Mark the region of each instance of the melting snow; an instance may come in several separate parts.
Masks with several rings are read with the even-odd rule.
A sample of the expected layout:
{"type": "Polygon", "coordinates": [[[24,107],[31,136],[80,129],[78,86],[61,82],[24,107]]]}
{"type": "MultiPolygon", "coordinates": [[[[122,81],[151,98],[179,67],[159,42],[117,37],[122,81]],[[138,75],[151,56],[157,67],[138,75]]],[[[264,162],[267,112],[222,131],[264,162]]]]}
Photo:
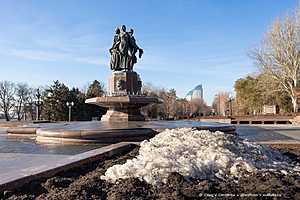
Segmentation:
{"type": "Polygon", "coordinates": [[[116,165],[108,169],[102,179],[112,182],[116,182],[119,179],[134,177],[142,179],[151,184],[156,184],[167,181],[167,178],[171,172],[177,172],[186,177],[211,178],[216,178],[237,177],[246,176],[255,173],[259,170],[265,171],[268,170],[282,171],[287,172],[293,170],[286,157],[282,156],[279,152],[275,151],[263,146],[254,144],[233,135],[225,134],[221,132],[200,131],[189,128],[181,128],[179,129],[165,130],[157,135],[149,141],[143,141],[140,147],[139,154],[136,158],[129,160],[123,165],[116,165]]]}

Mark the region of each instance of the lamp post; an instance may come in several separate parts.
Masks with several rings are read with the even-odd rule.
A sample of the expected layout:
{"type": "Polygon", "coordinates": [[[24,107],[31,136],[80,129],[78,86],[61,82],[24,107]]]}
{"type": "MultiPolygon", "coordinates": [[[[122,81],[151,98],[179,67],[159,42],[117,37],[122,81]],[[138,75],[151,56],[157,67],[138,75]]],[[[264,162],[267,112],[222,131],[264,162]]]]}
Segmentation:
{"type": "Polygon", "coordinates": [[[233,113],[232,109],[232,105],[233,97],[230,96],[229,99],[230,112],[230,116],[231,118],[233,113]]]}
{"type": "Polygon", "coordinates": [[[48,112],[49,116],[49,121],[51,121],[51,118],[53,110],[53,104],[52,100],[53,94],[52,92],[49,92],[47,96],[49,101],[50,107],[49,114],[48,112]]]}
{"type": "Polygon", "coordinates": [[[71,122],[71,117],[72,107],[74,106],[74,102],[67,102],[66,105],[68,106],[69,110],[69,122],[71,122]]]}
{"type": "Polygon", "coordinates": [[[221,98],[220,100],[221,97],[220,96],[222,95],[218,94],[218,112],[220,117],[221,115],[221,98]]]}
{"type": "Polygon", "coordinates": [[[36,95],[37,99],[37,101],[35,101],[36,109],[36,120],[39,121],[40,119],[40,107],[42,104],[41,100],[41,96],[39,88],[38,87],[36,95]]]}

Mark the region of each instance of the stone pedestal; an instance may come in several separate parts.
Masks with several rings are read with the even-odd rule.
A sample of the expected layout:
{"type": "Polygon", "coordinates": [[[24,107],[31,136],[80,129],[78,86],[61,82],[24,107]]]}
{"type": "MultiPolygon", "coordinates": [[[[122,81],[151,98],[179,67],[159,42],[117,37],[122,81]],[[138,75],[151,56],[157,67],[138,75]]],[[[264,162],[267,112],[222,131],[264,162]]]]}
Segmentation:
{"type": "Polygon", "coordinates": [[[106,114],[103,117],[102,115],[101,121],[117,121],[121,122],[128,121],[145,121],[145,117],[141,114],[139,110],[137,109],[133,112],[129,110],[125,109],[127,110],[121,109],[117,110],[115,109],[111,109],[113,110],[108,110],[106,114]]]}
{"type": "Polygon", "coordinates": [[[117,96],[136,95],[140,95],[141,93],[142,82],[139,76],[136,72],[132,71],[124,71],[126,72],[120,71],[122,72],[113,72],[108,81],[108,95],[111,96],[117,96]]]}

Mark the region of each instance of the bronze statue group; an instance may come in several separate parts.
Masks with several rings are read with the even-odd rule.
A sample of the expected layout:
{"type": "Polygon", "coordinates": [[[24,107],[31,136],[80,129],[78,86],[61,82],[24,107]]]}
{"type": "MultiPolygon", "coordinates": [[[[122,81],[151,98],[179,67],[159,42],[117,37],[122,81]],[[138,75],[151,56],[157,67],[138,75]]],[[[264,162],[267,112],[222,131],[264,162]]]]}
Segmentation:
{"type": "Polygon", "coordinates": [[[143,53],[143,49],[139,48],[133,35],[134,31],[133,29],[130,29],[128,33],[126,30],[126,26],[122,24],[122,27],[116,29],[115,36],[114,36],[112,48],[109,50],[111,54],[110,64],[111,70],[116,71],[131,71],[133,70],[133,66],[137,61],[136,53],[139,52],[139,58],[141,58],[143,53]]]}

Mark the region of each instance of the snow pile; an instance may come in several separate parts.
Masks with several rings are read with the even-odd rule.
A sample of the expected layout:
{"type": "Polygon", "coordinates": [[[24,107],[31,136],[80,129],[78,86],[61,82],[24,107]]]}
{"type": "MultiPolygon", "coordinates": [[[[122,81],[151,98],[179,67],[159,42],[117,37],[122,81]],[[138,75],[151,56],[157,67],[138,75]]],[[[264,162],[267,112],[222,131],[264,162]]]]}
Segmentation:
{"type": "Polygon", "coordinates": [[[177,172],[186,177],[213,178],[239,177],[254,173],[258,170],[287,170],[291,169],[283,156],[279,152],[271,150],[262,146],[253,144],[239,138],[237,136],[225,134],[221,132],[200,131],[189,128],[182,128],[178,129],[166,130],[157,135],[149,141],[142,142],[138,156],[122,165],[116,165],[108,169],[102,179],[112,182],[116,182],[119,179],[134,177],[142,179],[151,184],[157,184],[162,182],[166,183],[168,175],[172,172],[177,172]]]}

